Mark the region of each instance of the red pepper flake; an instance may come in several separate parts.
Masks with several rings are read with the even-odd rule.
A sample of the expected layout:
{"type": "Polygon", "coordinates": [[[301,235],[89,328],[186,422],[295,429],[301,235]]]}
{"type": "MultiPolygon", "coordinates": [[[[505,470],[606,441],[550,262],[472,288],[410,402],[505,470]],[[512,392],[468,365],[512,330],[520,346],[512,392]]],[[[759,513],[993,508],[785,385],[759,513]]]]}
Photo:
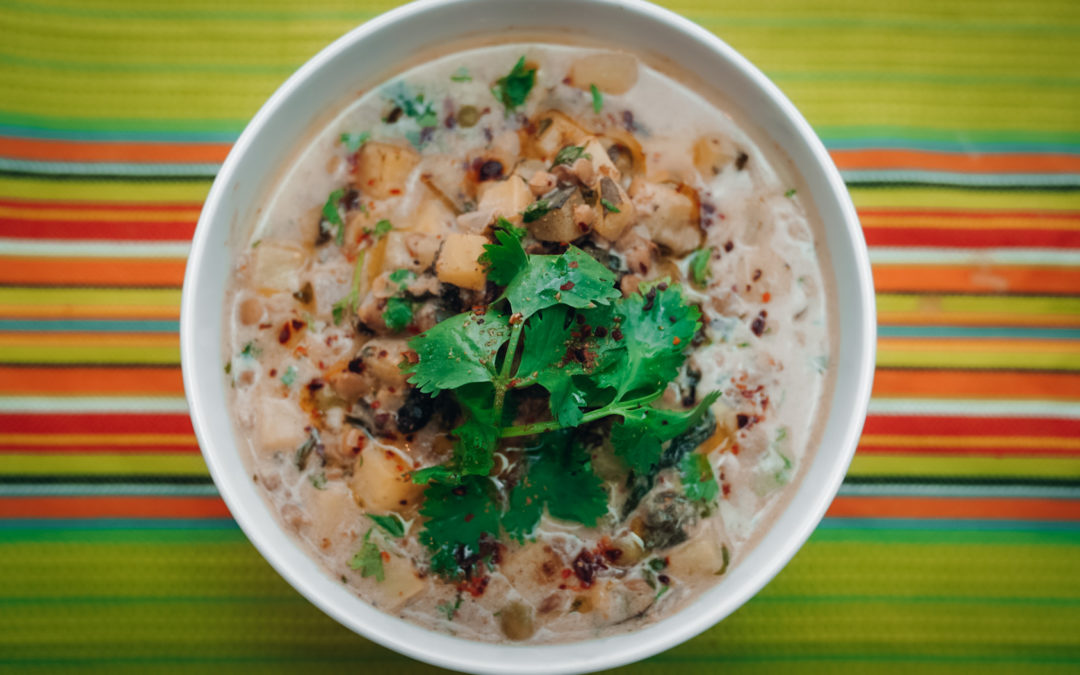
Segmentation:
{"type": "Polygon", "coordinates": [[[285,323],[282,327],[279,332],[278,339],[280,344],[284,344],[288,343],[291,338],[292,334],[292,329],[289,323],[285,323]]]}
{"type": "Polygon", "coordinates": [[[560,290],[564,291],[568,291],[574,288],[575,284],[571,281],[568,281],[560,286],[560,290]]]}
{"type": "Polygon", "coordinates": [[[399,189],[395,188],[389,190],[390,195],[399,195],[403,192],[399,189]]]}
{"type": "Polygon", "coordinates": [[[388,552],[384,551],[380,553],[380,556],[385,564],[390,562],[390,556],[388,552]]]}
{"type": "Polygon", "coordinates": [[[677,336],[673,338],[673,345],[677,346],[678,345],[679,345],[681,341],[679,337],[677,337],[677,336]]]}
{"type": "Polygon", "coordinates": [[[375,410],[381,407],[381,402],[376,400],[372,402],[370,407],[374,410],[375,410]]]}
{"type": "Polygon", "coordinates": [[[522,323],[523,319],[523,315],[519,312],[511,315],[509,319],[509,325],[516,325],[522,323]]]}
{"type": "Polygon", "coordinates": [[[617,328],[612,331],[612,338],[617,341],[621,341],[623,338],[623,332],[617,328]]]}
{"type": "Polygon", "coordinates": [[[561,576],[565,579],[570,577],[573,573],[569,568],[566,568],[561,571],[561,576]]]}
{"type": "Polygon", "coordinates": [[[276,368],[272,368],[269,372],[270,377],[276,377],[277,373],[277,369],[276,368]]]}
{"type": "Polygon", "coordinates": [[[765,292],[762,296],[762,302],[765,303],[769,303],[771,299],[771,295],[769,292],[765,292]]]}
{"type": "Polygon", "coordinates": [[[466,523],[470,522],[475,518],[474,514],[470,513],[466,515],[464,519],[466,523]]]}
{"type": "Polygon", "coordinates": [[[579,263],[576,261],[571,261],[568,266],[572,269],[575,269],[579,267],[579,263]]]}

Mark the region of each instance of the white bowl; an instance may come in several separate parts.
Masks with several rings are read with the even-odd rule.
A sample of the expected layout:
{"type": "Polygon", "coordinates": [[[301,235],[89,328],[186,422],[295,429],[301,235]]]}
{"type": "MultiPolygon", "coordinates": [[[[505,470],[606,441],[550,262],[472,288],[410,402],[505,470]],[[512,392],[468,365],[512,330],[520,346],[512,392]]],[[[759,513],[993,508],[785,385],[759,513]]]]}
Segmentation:
{"type": "Polygon", "coordinates": [[[181,349],[184,382],[194,428],[213,479],[235,519],[258,550],[289,583],[331,617],[369,639],[420,660],[460,671],[509,674],[588,672],[632,662],[663,651],[706,630],[746,602],[782,568],[815,529],[841,484],[859,437],[871,390],[875,344],[875,305],[869,261],[859,222],[841,177],[819,139],[787,98],[757,69],[716,36],[680,16],[650,4],[623,0],[430,0],[403,6],[365,23],[324,49],[283,84],[255,116],[230,152],[209,193],[196,230],[186,272],[181,309],[181,349]],[[222,364],[223,299],[231,267],[232,245],[240,241],[262,200],[299,143],[343,103],[342,94],[375,85],[423,51],[470,38],[509,41],[526,32],[580,33],[587,26],[589,39],[618,44],[664,57],[724,94],[790,157],[825,225],[825,241],[835,282],[839,337],[836,383],[821,444],[788,505],[757,545],[718,584],[681,612],[633,633],[566,644],[523,646],[478,643],[435,633],[382,613],[358,598],[299,547],[271,512],[242,461],[228,410],[222,364]]]}

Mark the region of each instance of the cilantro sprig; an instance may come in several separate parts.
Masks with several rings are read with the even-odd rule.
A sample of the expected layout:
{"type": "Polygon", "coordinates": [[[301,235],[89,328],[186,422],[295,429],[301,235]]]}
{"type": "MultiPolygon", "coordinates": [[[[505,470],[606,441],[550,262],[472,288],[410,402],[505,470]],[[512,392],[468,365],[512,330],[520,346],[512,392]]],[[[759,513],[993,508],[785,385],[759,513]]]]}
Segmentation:
{"type": "Polygon", "coordinates": [[[535,84],[537,68],[526,68],[526,57],[522,55],[510,72],[506,76],[499,78],[491,89],[493,96],[502,103],[507,112],[511,112],[524,103],[535,84]]]}

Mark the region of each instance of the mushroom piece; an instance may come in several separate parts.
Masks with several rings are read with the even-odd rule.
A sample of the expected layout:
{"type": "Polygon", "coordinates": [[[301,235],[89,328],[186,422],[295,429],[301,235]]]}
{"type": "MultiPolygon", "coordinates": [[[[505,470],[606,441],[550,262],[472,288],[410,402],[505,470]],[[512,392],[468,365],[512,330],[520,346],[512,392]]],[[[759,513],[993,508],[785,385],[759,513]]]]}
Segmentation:
{"type": "Polygon", "coordinates": [[[569,242],[579,238],[588,232],[591,227],[585,222],[578,223],[574,216],[575,207],[586,204],[580,192],[576,186],[562,186],[546,194],[534,203],[534,208],[543,209],[546,202],[546,211],[536,219],[526,225],[533,237],[540,241],[557,242],[569,242]]]}
{"type": "Polygon", "coordinates": [[[597,205],[598,217],[594,228],[599,235],[609,241],[617,240],[635,220],[635,206],[621,185],[611,178],[603,176],[599,183],[599,195],[600,199],[597,205]]]}

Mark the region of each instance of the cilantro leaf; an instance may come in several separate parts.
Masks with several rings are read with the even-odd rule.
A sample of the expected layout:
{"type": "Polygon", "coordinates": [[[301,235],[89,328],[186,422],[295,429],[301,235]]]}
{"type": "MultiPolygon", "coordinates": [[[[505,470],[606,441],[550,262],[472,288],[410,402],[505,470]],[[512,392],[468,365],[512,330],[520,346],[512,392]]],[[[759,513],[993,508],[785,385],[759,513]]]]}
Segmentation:
{"type": "Polygon", "coordinates": [[[375,238],[378,239],[384,236],[394,229],[391,221],[384,219],[380,219],[376,224],[373,231],[375,238]]]}
{"type": "Polygon", "coordinates": [[[297,374],[297,370],[294,365],[290,365],[280,379],[283,384],[287,387],[291,387],[295,381],[297,374]]]}
{"type": "Polygon", "coordinates": [[[601,479],[592,472],[588,454],[579,443],[574,442],[572,430],[562,430],[542,435],[540,445],[527,454],[528,470],[521,482],[511,492],[508,511],[501,519],[507,532],[520,541],[532,534],[546,507],[551,516],[580,523],[592,527],[600,517],[607,513],[608,496],[601,479]]]}
{"type": "Polygon", "coordinates": [[[382,555],[380,550],[376,543],[370,541],[371,529],[364,537],[362,548],[349,560],[349,567],[354,570],[359,570],[363,578],[374,576],[377,582],[382,582],[385,578],[382,555]]]}
{"type": "Polygon", "coordinates": [[[613,203],[608,200],[602,197],[600,200],[601,205],[609,212],[614,213],[621,213],[620,209],[616,207],[613,203]]]}
{"type": "Polygon", "coordinates": [[[557,304],[562,304],[577,308],[590,308],[600,305],[606,305],[621,297],[621,292],[615,286],[615,274],[579,248],[571,246],[562,255],[533,255],[528,257],[528,264],[507,284],[503,297],[508,299],[514,312],[520,312],[525,319],[539,311],[557,304]]]}
{"type": "Polygon", "coordinates": [[[398,284],[400,290],[404,290],[410,282],[416,278],[415,273],[408,269],[404,268],[399,268],[391,273],[388,278],[392,282],[398,284]]]}
{"type": "Polygon", "coordinates": [[[712,468],[707,457],[699,452],[688,452],[678,463],[685,495],[689,500],[709,503],[717,498],[720,489],[712,468]]]}
{"type": "Polygon", "coordinates": [[[454,449],[454,463],[462,475],[487,475],[494,466],[493,452],[499,440],[499,430],[500,426],[495,419],[496,413],[491,406],[495,394],[491,384],[476,384],[457,390],[457,398],[465,418],[464,422],[452,430],[451,435],[457,438],[454,449]]]}
{"type": "Polygon", "coordinates": [[[575,426],[581,421],[582,409],[588,404],[580,387],[574,385],[573,376],[583,373],[584,369],[576,362],[565,363],[567,351],[573,341],[572,333],[575,326],[569,320],[569,308],[556,306],[532,317],[526,326],[524,336],[525,347],[518,369],[519,378],[528,383],[536,382],[549,391],[549,404],[553,417],[564,426],[575,426]]]}
{"type": "Polygon", "coordinates": [[[418,536],[419,540],[431,553],[431,571],[444,576],[455,577],[463,575],[467,569],[480,560],[482,538],[496,537],[500,530],[501,509],[492,495],[492,487],[487,477],[475,476],[464,476],[459,484],[434,482],[427,489],[420,513],[426,520],[425,526],[418,536]]]}
{"type": "Polygon", "coordinates": [[[597,377],[597,383],[604,387],[614,387],[620,397],[635,392],[658,392],[677,376],[678,370],[685,359],[685,351],[699,327],[700,309],[686,304],[679,286],[660,283],[642,292],[638,292],[618,303],[615,316],[620,333],[628,337],[603,353],[602,374],[597,377]]]}
{"type": "Polygon", "coordinates": [[[394,332],[399,332],[405,329],[413,321],[413,305],[411,301],[400,297],[395,296],[387,299],[387,304],[382,317],[388,329],[394,332]]]}
{"type": "Polygon", "coordinates": [[[508,317],[490,310],[485,316],[466,313],[451,317],[437,324],[425,332],[409,340],[409,345],[418,355],[419,361],[404,368],[410,383],[425,393],[432,394],[445,389],[454,389],[470,383],[490,382],[496,375],[496,358],[499,350],[507,341],[511,333],[508,317]]]}
{"type": "Polygon", "coordinates": [[[469,82],[473,80],[468,70],[465,66],[460,66],[450,77],[451,80],[457,82],[469,82]]]}
{"type": "Polygon", "coordinates": [[[339,138],[340,142],[344,145],[349,153],[355,153],[370,139],[371,135],[367,130],[358,134],[348,133],[342,133],[339,138]]]}
{"type": "Polygon", "coordinates": [[[661,462],[663,443],[683,434],[702,418],[709,407],[719,396],[719,392],[714,392],[700,401],[698,405],[689,410],[669,410],[643,405],[622,411],[623,419],[611,427],[611,441],[617,455],[623,458],[629,468],[639,474],[652,474],[661,462]]]}
{"type": "Polygon", "coordinates": [[[501,227],[493,232],[498,244],[484,244],[484,252],[478,261],[487,266],[488,270],[487,278],[494,283],[506,286],[528,263],[528,257],[521,245],[521,237],[511,230],[501,227]]]}
{"type": "Polygon", "coordinates": [[[705,287],[707,279],[710,275],[709,262],[713,254],[714,249],[710,247],[696,250],[691,256],[690,261],[690,273],[691,279],[695,286],[701,288],[705,287]]]}
{"type": "Polygon", "coordinates": [[[512,111],[524,103],[536,82],[536,68],[526,68],[526,57],[522,55],[510,72],[505,76],[498,79],[491,90],[494,97],[501,102],[508,112],[512,111]]]}
{"type": "Polygon", "coordinates": [[[599,114],[603,106],[603,95],[595,84],[590,84],[590,90],[592,97],[592,106],[595,113],[599,114]]]}
{"type": "Polygon", "coordinates": [[[393,514],[387,515],[383,515],[367,514],[368,518],[390,535],[396,538],[400,538],[404,536],[406,529],[405,523],[400,516],[393,514]]]}
{"type": "Polygon", "coordinates": [[[530,204],[521,212],[522,218],[524,223],[531,223],[541,218],[551,210],[550,203],[547,199],[540,198],[530,204]]]}
{"type": "Polygon", "coordinates": [[[340,211],[340,202],[344,197],[345,191],[342,187],[330,193],[322,208],[319,226],[319,235],[317,243],[323,243],[332,237],[338,246],[344,245],[345,226],[340,211]]]}

